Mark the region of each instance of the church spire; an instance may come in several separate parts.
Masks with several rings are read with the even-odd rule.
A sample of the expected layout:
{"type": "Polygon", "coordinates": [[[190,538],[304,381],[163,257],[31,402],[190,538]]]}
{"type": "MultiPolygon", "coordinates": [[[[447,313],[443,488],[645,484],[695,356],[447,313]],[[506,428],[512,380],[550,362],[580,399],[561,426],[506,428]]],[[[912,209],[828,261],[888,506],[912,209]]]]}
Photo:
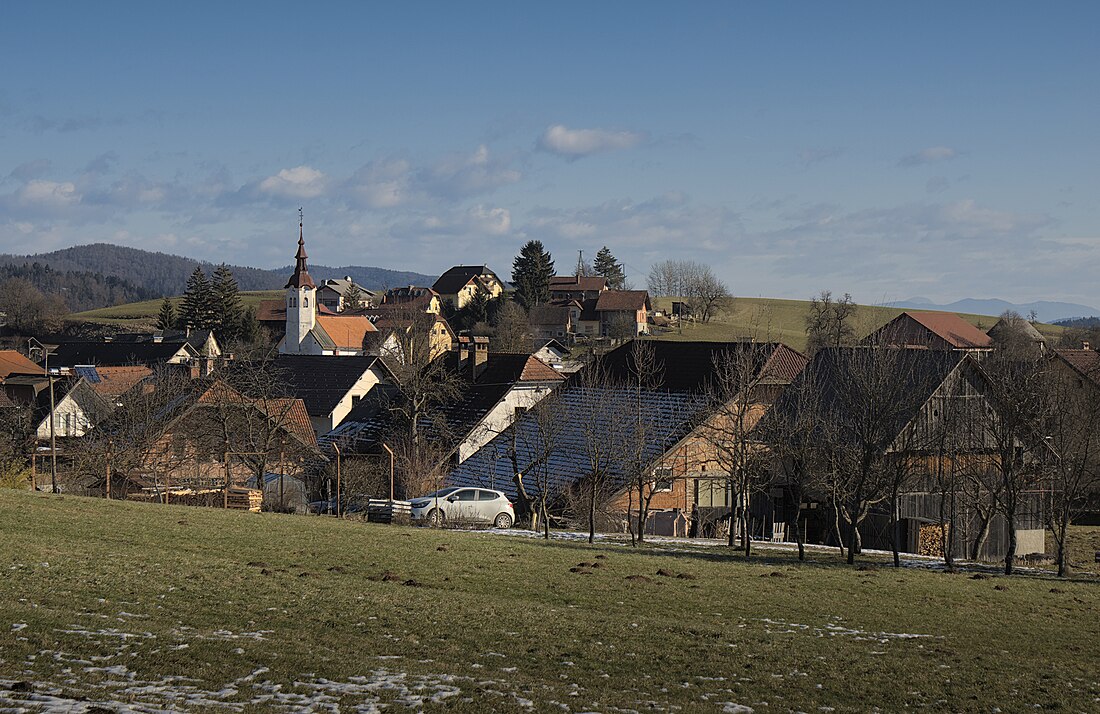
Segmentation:
{"type": "Polygon", "coordinates": [[[307,263],[307,256],[304,245],[303,220],[303,213],[302,208],[299,208],[300,220],[299,228],[300,232],[297,251],[295,256],[296,262],[294,272],[284,288],[300,288],[304,287],[315,288],[316,286],[308,272],[307,263]]]}

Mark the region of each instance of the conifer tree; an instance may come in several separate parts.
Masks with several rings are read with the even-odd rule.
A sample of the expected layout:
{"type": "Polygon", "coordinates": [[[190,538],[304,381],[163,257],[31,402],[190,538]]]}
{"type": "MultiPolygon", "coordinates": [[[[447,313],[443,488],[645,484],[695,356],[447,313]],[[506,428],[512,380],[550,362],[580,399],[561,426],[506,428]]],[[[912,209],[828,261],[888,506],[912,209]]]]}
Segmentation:
{"type": "Polygon", "coordinates": [[[211,314],[209,328],[213,330],[217,337],[227,342],[236,339],[239,335],[240,324],[243,313],[243,309],[239,294],[238,284],[230,269],[223,263],[215,269],[210,287],[211,298],[210,302],[211,314]]]}
{"type": "Polygon", "coordinates": [[[604,277],[607,280],[608,286],[611,290],[621,290],[625,289],[626,279],[624,268],[615,258],[606,245],[599,250],[593,263],[593,268],[596,275],[604,277]]]}
{"type": "Polygon", "coordinates": [[[547,302],[550,297],[549,285],[550,279],[554,274],[554,263],[550,254],[539,240],[531,240],[524,245],[513,263],[512,280],[516,288],[516,300],[526,311],[538,304],[547,302]]]}
{"type": "Polygon", "coordinates": [[[364,297],[363,293],[353,281],[343,295],[344,310],[357,310],[361,307],[364,297]]]}
{"type": "Polygon", "coordinates": [[[176,321],[177,317],[175,308],[170,298],[165,297],[162,303],[158,316],[156,324],[156,329],[164,331],[176,328],[176,321]]]}
{"type": "Polygon", "coordinates": [[[212,320],[212,304],[211,285],[201,267],[197,266],[188,278],[180,313],[180,324],[184,327],[194,329],[210,329],[212,320]]]}

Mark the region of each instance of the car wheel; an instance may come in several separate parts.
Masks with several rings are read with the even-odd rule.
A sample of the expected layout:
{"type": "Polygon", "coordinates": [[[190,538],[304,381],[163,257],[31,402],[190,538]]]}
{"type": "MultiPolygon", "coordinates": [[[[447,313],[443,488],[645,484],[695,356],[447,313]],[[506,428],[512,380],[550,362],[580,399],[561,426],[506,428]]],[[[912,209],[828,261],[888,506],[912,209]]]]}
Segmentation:
{"type": "Polygon", "coordinates": [[[427,522],[434,526],[442,525],[445,519],[445,516],[441,510],[432,508],[427,515],[427,522]]]}
{"type": "Polygon", "coordinates": [[[513,522],[512,517],[506,513],[499,513],[495,519],[493,524],[495,528],[502,529],[507,529],[511,527],[513,522]]]}

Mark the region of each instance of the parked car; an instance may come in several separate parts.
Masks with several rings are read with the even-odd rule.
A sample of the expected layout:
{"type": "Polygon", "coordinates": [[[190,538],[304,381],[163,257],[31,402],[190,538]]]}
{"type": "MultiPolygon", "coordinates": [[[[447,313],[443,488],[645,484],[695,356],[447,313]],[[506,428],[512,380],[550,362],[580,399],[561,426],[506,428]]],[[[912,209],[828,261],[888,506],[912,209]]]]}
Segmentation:
{"type": "Polygon", "coordinates": [[[411,500],[411,516],[413,520],[421,520],[437,524],[445,522],[476,523],[491,524],[497,528],[510,528],[514,522],[514,510],[513,505],[502,492],[489,489],[461,487],[449,487],[411,500]]]}

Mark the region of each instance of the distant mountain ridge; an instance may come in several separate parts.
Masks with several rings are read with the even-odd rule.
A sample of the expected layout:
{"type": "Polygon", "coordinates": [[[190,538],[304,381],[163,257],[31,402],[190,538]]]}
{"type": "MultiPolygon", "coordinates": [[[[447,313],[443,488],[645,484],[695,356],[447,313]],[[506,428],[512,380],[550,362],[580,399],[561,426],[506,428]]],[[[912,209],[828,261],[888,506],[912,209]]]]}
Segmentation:
{"type": "Polygon", "coordinates": [[[1018,304],[999,299],[982,299],[966,298],[947,304],[938,304],[921,297],[914,297],[907,300],[886,303],[886,306],[909,309],[934,310],[972,314],[997,316],[1008,310],[1012,310],[1027,318],[1033,309],[1039,322],[1048,323],[1061,320],[1094,316],[1100,316],[1100,309],[1080,304],[1054,301],[1038,301],[1018,304]]]}
{"type": "MultiPolygon", "coordinates": [[[[0,265],[44,264],[56,271],[85,271],[122,280],[158,297],[182,294],[188,277],[199,264],[209,273],[217,264],[176,255],[102,243],[70,247],[47,253],[28,255],[0,255],[0,265]]],[[[310,273],[318,281],[350,275],[354,281],[371,290],[406,285],[431,285],[437,277],[409,271],[392,270],[370,266],[349,266],[333,267],[310,264],[310,273]]],[[[242,290],[260,290],[281,289],[292,271],[291,267],[269,270],[245,266],[229,265],[242,290]]]]}

